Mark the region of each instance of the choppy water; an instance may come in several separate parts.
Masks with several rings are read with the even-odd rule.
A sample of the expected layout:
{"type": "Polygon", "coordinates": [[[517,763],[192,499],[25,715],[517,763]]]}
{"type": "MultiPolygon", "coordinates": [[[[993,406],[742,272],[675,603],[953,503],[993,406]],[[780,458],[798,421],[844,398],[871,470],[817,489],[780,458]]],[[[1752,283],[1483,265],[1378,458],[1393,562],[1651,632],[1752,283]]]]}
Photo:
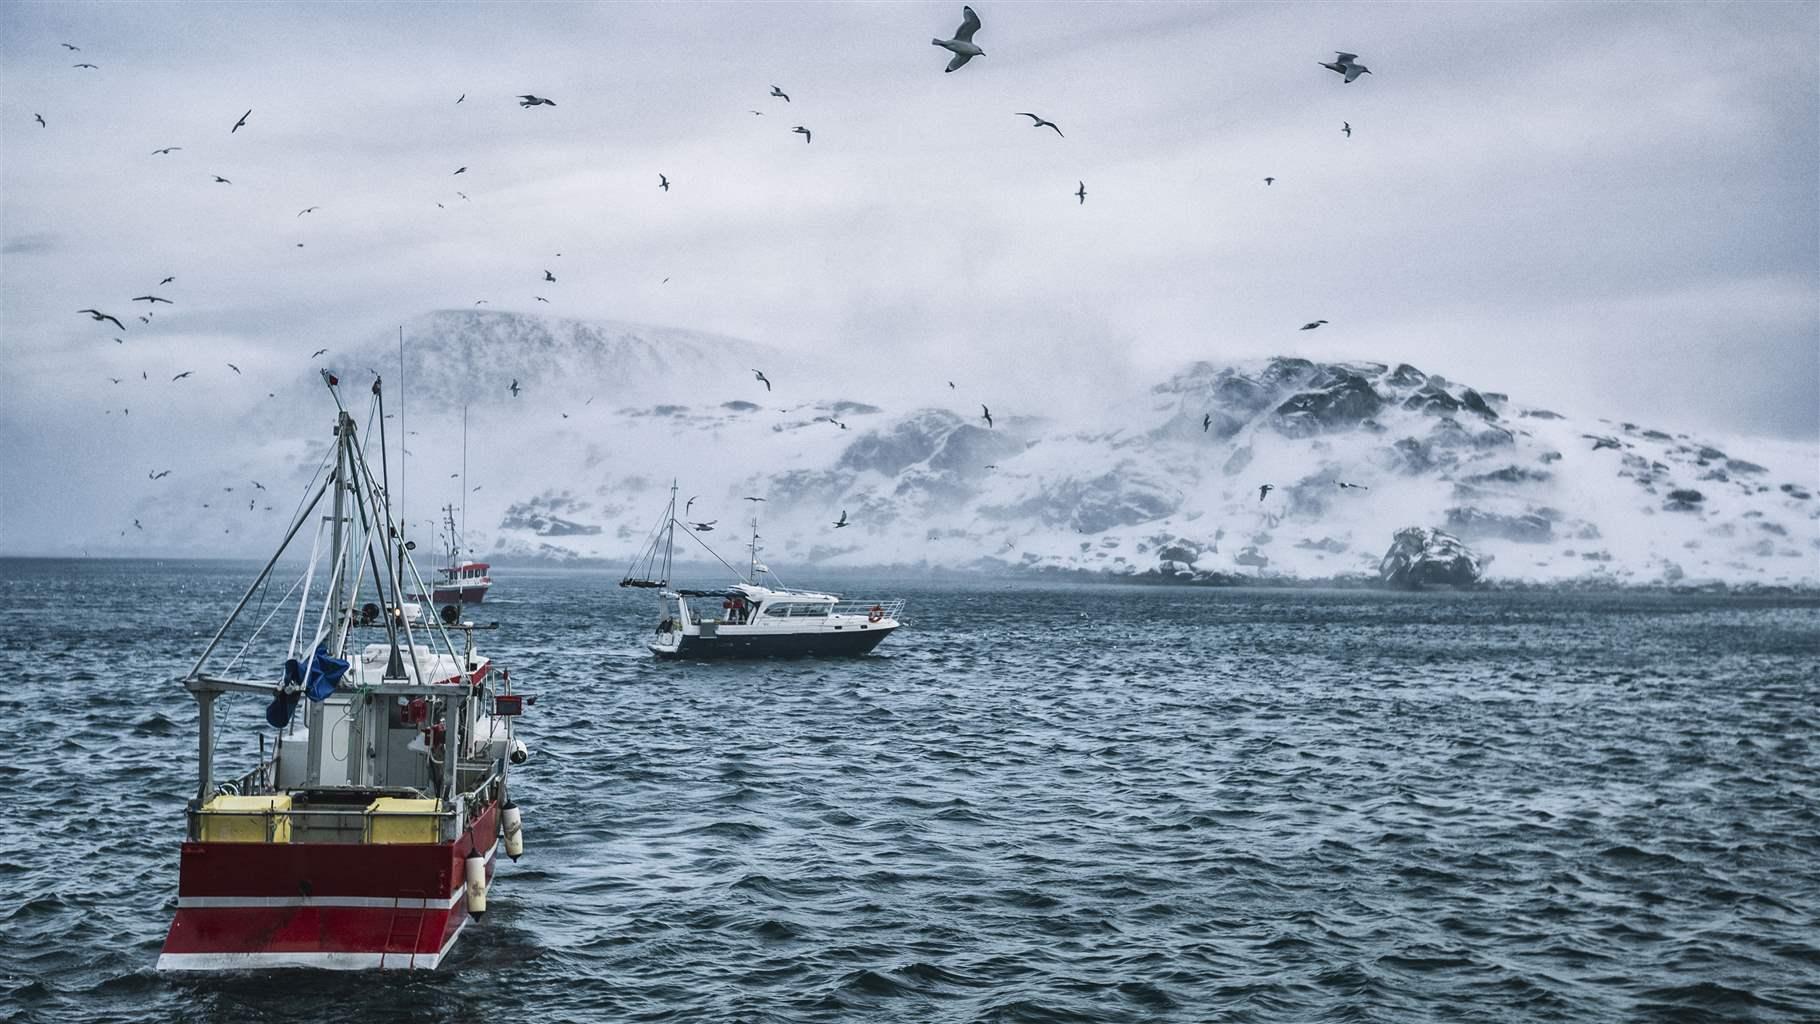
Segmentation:
{"type": "MultiPolygon", "coordinates": [[[[174,901],[183,802],[193,784],[193,703],[173,684],[251,574],[226,564],[5,561],[0,727],[6,820],[0,831],[0,1015],[10,1020],[1059,1021],[1813,1020],[1820,1012],[1820,607],[1813,603],[1584,595],[1431,595],[916,584],[901,586],[913,625],[863,661],[708,665],[654,664],[637,646],[653,617],[648,596],[618,592],[605,574],[503,570],[486,612],[503,624],[489,647],[540,700],[525,727],[536,753],[518,781],[530,848],[517,866],[503,861],[491,911],[435,975],[273,975],[173,981],[151,971],[174,901]]],[[[229,709],[250,731],[260,706],[247,699],[229,709]]]]}

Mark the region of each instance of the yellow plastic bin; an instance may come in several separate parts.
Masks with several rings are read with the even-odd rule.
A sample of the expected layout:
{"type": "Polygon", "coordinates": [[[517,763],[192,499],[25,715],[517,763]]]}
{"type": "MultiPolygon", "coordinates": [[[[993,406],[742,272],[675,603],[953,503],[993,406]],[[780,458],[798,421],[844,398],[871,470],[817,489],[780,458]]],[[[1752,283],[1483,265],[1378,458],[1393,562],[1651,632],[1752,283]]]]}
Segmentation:
{"type": "Polygon", "coordinates": [[[380,797],[371,802],[366,809],[366,842],[378,844],[402,844],[435,843],[440,841],[439,818],[435,815],[439,808],[439,801],[435,799],[423,799],[380,797]]]}
{"type": "Polygon", "coordinates": [[[199,838],[203,842],[288,843],[291,839],[291,796],[287,794],[247,796],[216,795],[201,808],[199,838]]]}

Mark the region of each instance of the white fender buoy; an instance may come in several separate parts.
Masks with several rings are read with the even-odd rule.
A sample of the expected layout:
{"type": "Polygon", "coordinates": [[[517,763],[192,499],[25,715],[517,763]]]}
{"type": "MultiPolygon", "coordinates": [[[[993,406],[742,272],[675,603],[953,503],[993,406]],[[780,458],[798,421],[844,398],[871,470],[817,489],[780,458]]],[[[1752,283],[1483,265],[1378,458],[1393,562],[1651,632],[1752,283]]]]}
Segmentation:
{"type": "Polygon", "coordinates": [[[486,861],[476,852],[471,852],[465,860],[466,894],[467,907],[470,914],[477,918],[484,916],[486,909],[487,892],[486,861]]]}
{"type": "Polygon", "coordinates": [[[509,756],[512,765],[522,765],[528,760],[529,754],[527,745],[521,740],[513,738],[509,756]]]}
{"type": "Polygon", "coordinates": [[[504,835],[506,852],[514,862],[523,854],[523,844],[521,813],[519,807],[513,802],[508,801],[502,808],[501,818],[504,835]]]}

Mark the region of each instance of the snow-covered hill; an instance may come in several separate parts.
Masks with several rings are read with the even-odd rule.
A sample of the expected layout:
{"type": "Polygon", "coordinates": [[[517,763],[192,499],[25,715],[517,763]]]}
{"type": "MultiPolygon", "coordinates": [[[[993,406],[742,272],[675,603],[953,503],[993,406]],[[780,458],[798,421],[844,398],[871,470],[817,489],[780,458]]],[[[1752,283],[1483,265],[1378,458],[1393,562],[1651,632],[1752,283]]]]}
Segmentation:
{"type": "MultiPolygon", "coordinates": [[[[435,506],[466,501],[469,546],[498,560],[525,558],[630,560],[661,513],[673,478],[708,539],[732,558],[748,538],[747,516],[761,508],[764,557],[788,579],[790,568],[907,565],[986,569],[1033,568],[1325,578],[1370,574],[1400,528],[1441,528],[1472,546],[1491,580],[1820,584],[1820,455],[1811,443],[1692,436],[1667,424],[1637,424],[1576,417],[1404,365],[1278,359],[1239,365],[1195,362],[1149,388],[1090,411],[993,402],[993,427],[978,417],[980,395],[905,367],[812,368],[747,342],[667,329],[486,312],[431,313],[406,329],[411,432],[403,439],[415,531],[427,533],[435,506]],[[470,403],[467,492],[460,470],[459,407],[470,403]],[[762,365],[777,389],[754,380],[762,365]],[[852,526],[832,527],[844,509],[852,526]]],[[[239,452],[247,473],[277,460],[308,476],[303,443],[271,440],[239,452]]],[[[379,341],[346,366],[396,365],[395,341],[379,341]]]]}

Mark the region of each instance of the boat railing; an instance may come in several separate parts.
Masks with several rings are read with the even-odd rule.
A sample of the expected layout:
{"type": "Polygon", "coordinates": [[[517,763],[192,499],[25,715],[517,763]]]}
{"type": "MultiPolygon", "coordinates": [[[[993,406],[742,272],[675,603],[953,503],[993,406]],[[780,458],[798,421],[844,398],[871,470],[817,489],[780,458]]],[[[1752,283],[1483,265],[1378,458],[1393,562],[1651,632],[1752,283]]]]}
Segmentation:
{"type": "MultiPolygon", "coordinates": [[[[429,795],[413,789],[356,787],[341,793],[331,790],[313,791],[308,795],[325,799],[325,806],[291,804],[279,807],[223,807],[213,803],[206,809],[192,805],[187,812],[188,839],[203,842],[205,816],[218,821],[245,821],[250,828],[223,829],[240,837],[263,836],[263,839],[239,838],[233,841],[367,843],[375,841],[370,838],[368,804],[376,796],[426,799],[429,795]],[[333,803],[336,796],[347,796],[353,802],[333,803]]],[[[486,808],[503,796],[503,775],[496,761],[464,760],[458,768],[465,813],[457,829],[450,826],[457,812],[455,807],[424,810],[388,809],[383,814],[388,819],[435,819],[435,834],[442,836],[471,826],[486,808]]],[[[273,762],[267,761],[216,789],[219,796],[279,796],[270,783],[273,762]]]]}
{"type": "Polygon", "coordinates": [[[834,616],[870,616],[875,608],[880,611],[880,618],[897,620],[905,604],[904,599],[891,599],[872,601],[845,601],[834,604],[830,612],[834,616]]]}

